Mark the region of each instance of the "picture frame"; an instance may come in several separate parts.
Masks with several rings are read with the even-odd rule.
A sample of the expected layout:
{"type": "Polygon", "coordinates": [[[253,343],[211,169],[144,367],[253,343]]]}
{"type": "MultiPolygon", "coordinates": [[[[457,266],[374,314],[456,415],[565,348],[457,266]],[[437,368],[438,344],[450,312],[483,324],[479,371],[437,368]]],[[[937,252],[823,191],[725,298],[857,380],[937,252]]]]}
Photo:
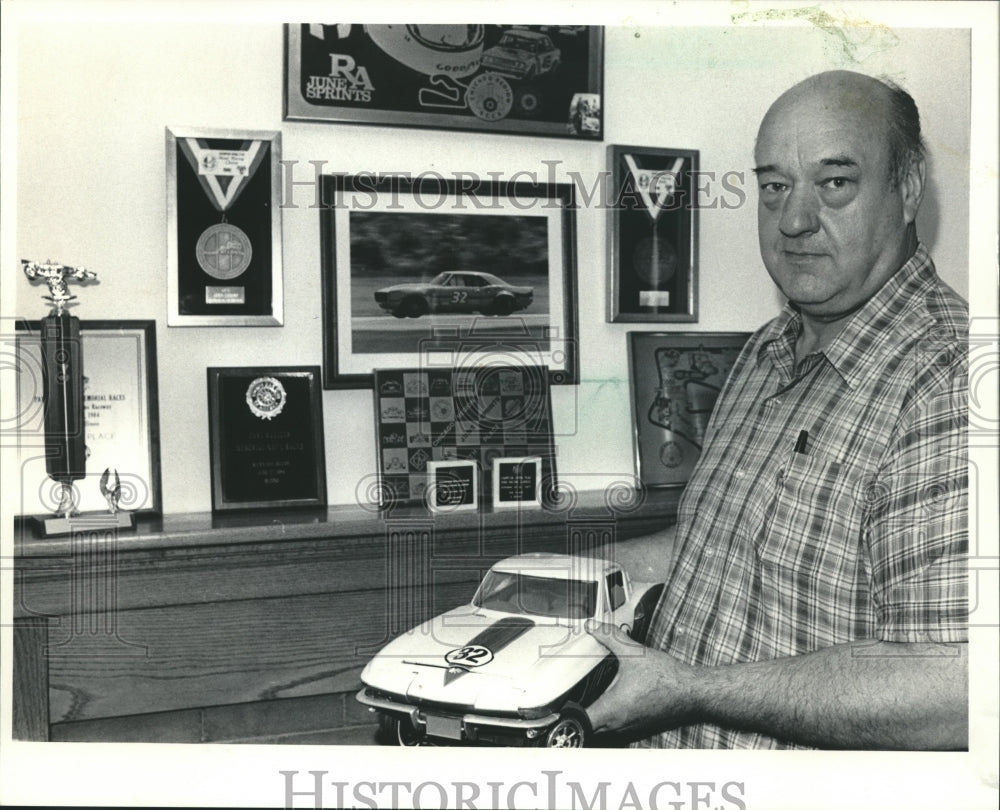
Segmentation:
{"type": "Polygon", "coordinates": [[[480,503],[479,494],[478,466],[474,461],[462,460],[454,460],[442,461],[427,462],[428,483],[425,495],[427,506],[430,511],[447,513],[463,511],[478,511],[480,503]]]}
{"type": "Polygon", "coordinates": [[[456,369],[449,366],[375,370],[374,375],[374,405],[378,506],[385,509],[395,505],[427,503],[429,463],[460,461],[474,463],[478,469],[479,503],[485,503],[493,491],[494,459],[506,457],[538,457],[541,461],[540,494],[543,499],[556,490],[556,458],[548,371],[542,367],[492,365],[456,369]]]}
{"type": "Polygon", "coordinates": [[[492,505],[494,509],[523,508],[541,507],[542,501],[542,459],[536,455],[529,457],[497,457],[493,459],[492,482],[492,505]]]}
{"type": "MultiPolygon", "coordinates": [[[[73,484],[74,509],[81,514],[107,513],[108,505],[100,490],[100,480],[105,470],[117,475],[122,488],[118,509],[141,517],[162,515],[162,495],[156,338],[156,323],[151,320],[80,320],[84,383],[84,414],[87,450],[86,476],[73,484]]],[[[46,440],[44,428],[43,369],[41,357],[40,321],[17,321],[16,338],[19,472],[22,477],[20,515],[54,514],[60,499],[59,485],[46,475],[46,440]]]]}
{"type": "Polygon", "coordinates": [[[737,332],[649,332],[629,331],[627,335],[631,406],[636,475],[645,487],[683,486],[688,480],[701,451],[701,446],[712,410],[732,367],[751,333],[737,332]]]}
{"type": "Polygon", "coordinates": [[[538,25],[424,24],[285,24],[284,120],[403,126],[596,140],[603,138],[603,69],[604,29],[598,26],[538,25]]]}
{"type": "Polygon", "coordinates": [[[547,367],[552,384],[575,384],[578,379],[576,280],[575,190],[571,184],[545,184],[478,180],[459,186],[455,180],[428,176],[322,175],[320,221],[322,265],[324,388],[371,388],[373,370],[416,366],[510,364],[547,367]]]}
{"type": "Polygon", "coordinates": [[[686,323],[698,321],[698,230],[697,183],[699,156],[698,150],[611,145],[606,152],[615,201],[609,206],[608,322],[686,323]]]}
{"type": "Polygon", "coordinates": [[[318,366],[212,367],[207,368],[208,403],[213,513],[269,509],[325,508],[327,504],[326,463],[321,394],[321,373],[318,366]]]}
{"type": "Polygon", "coordinates": [[[166,127],[167,262],[168,326],[279,326],[283,324],[282,243],[280,185],[281,133],[274,131],[166,127]]]}

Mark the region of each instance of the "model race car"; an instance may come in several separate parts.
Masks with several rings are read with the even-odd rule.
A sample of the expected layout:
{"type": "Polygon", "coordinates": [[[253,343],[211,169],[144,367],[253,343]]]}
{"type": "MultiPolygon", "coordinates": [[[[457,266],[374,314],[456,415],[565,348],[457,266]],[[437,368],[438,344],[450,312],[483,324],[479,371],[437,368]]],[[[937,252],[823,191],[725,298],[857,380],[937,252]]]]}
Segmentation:
{"type": "Polygon", "coordinates": [[[516,746],[583,747],[593,739],[585,710],[607,687],[617,672],[618,660],[584,629],[587,619],[616,625],[641,642],[663,584],[634,584],[621,566],[603,559],[536,553],[511,557],[496,563],[484,577],[470,604],[457,607],[410,630],[389,643],[363,668],[357,700],[379,715],[381,741],[405,745],[440,744],[486,744],[516,746]]]}
{"type": "Polygon", "coordinates": [[[526,308],[532,303],[534,292],[533,287],[512,285],[489,273],[474,271],[447,271],[439,274],[429,282],[399,284],[377,290],[373,295],[377,304],[399,318],[409,317],[414,318],[430,313],[470,313],[479,312],[485,315],[508,315],[526,308]]]}

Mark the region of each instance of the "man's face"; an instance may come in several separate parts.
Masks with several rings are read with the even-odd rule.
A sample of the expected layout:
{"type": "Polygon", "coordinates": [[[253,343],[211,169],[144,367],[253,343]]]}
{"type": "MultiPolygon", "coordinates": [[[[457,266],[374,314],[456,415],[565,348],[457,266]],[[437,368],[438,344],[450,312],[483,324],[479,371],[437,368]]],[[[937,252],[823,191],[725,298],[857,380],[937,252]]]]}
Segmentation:
{"type": "Polygon", "coordinates": [[[760,128],[755,155],[759,188],[758,227],[761,254],[767,270],[782,292],[806,315],[831,321],[862,305],[908,258],[906,228],[917,212],[907,181],[894,188],[890,178],[886,123],[871,97],[840,93],[829,86],[789,92],[772,107],[760,128]]]}

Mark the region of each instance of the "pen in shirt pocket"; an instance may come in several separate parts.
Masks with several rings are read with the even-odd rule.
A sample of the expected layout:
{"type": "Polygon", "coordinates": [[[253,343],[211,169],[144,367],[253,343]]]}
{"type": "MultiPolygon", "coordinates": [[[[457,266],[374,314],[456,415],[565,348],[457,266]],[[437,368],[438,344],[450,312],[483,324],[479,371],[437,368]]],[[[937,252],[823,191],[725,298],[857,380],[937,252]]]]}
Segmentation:
{"type": "Polygon", "coordinates": [[[806,454],[807,450],[807,444],[809,436],[807,431],[803,429],[799,433],[794,448],[795,453],[806,454]]]}

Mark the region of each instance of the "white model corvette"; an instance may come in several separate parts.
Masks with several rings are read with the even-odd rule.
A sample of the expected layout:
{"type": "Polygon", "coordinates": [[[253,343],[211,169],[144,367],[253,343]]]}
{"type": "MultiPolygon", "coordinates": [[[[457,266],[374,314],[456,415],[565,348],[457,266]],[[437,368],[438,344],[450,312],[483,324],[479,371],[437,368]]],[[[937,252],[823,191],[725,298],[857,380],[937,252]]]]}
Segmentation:
{"type": "Polygon", "coordinates": [[[588,619],[614,624],[641,641],[662,585],[632,583],[621,566],[603,559],[536,553],[511,557],[495,564],[484,578],[470,604],[446,612],[395,638],[368,663],[361,676],[364,686],[356,698],[380,716],[382,734],[404,745],[452,743],[584,747],[591,733],[584,709],[605,690],[617,671],[617,660],[583,628],[588,619]]]}

